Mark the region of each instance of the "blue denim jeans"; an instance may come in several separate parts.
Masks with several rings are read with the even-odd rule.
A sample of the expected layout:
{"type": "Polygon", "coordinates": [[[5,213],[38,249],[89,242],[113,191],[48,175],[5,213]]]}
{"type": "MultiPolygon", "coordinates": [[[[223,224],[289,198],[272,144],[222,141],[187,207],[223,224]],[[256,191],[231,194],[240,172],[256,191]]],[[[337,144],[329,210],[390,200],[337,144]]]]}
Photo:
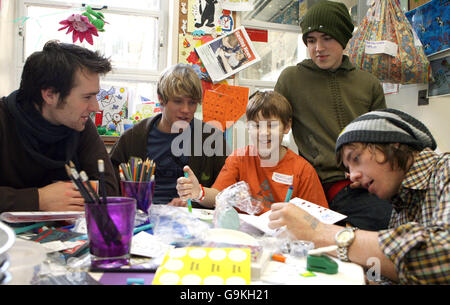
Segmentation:
{"type": "Polygon", "coordinates": [[[359,188],[353,189],[348,186],[339,191],[329,204],[330,209],[331,209],[347,216],[347,218],[335,224],[344,225],[348,223],[363,230],[376,231],[384,229],[388,227],[392,211],[392,206],[389,201],[381,199],[374,195],[369,193],[366,189],[359,188]]]}

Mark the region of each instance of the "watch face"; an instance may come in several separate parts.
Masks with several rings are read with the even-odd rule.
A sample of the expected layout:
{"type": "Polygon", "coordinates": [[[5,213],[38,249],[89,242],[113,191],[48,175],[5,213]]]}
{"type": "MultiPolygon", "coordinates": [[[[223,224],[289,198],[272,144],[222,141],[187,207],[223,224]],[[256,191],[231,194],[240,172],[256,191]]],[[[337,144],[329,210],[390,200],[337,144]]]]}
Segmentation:
{"type": "Polygon", "coordinates": [[[338,242],[343,243],[347,241],[351,238],[351,232],[347,231],[344,231],[340,233],[337,238],[338,242]]]}
{"type": "Polygon", "coordinates": [[[336,239],[337,243],[341,246],[345,246],[350,243],[351,243],[354,237],[354,233],[353,230],[349,229],[344,229],[337,234],[336,239]]]}

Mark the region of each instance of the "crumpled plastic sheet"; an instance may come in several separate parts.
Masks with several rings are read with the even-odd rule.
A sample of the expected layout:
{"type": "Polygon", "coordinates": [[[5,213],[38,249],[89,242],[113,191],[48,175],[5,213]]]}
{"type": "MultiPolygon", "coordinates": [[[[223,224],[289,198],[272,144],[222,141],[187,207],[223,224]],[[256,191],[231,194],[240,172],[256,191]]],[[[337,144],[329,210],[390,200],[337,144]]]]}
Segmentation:
{"type": "Polygon", "coordinates": [[[194,245],[199,242],[203,242],[206,234],[210,227],[207,223],[199,219],[187,211],[178,207],[155,204],[150,207],[150,221],[153,225],[153,234],[159,237],[161,241],[170,244],[174,244],[178,245],[183,244],[183,246],[194,245]]]}

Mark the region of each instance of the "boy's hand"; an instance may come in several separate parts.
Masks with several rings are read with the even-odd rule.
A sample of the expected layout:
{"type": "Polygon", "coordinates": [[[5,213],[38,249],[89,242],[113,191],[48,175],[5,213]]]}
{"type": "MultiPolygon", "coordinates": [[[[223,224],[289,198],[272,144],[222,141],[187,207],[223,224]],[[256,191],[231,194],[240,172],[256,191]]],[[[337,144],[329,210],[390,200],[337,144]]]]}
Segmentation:
{"type": "Polygon", "coordinates": [[[291,203],[280,202],[282,203],[272,203],[271,208],[272,213],[269,216],[269,222],[268,227],[271,229],[278,229],[286,225],[287,230],[297,239],[313,241],[319,236],[318,234],[324,225],[317,219],[305,211],[291,203]]]}
{"type": "Polygon", "coordinates": [[[71,182],[59,182],[53,183],[46,186],[38,189],[39,199],[39,209],[42,211],[84,211],[84,200],[80,193],[71,182]]]}
{"type": "Polygon", "coordinates": [[[188,174],[188,178],[182,177],[178,178],[177,180],[177,184],[176,188],[180,197],[181,200],[186,201],[188,200],[186,199],[194,199],[198,198],[201,192],[201,188],[199,183],[198,180],[193,172],[189,167],[190,166],[185,166],[183,169],[184,172],[188,174]]]}

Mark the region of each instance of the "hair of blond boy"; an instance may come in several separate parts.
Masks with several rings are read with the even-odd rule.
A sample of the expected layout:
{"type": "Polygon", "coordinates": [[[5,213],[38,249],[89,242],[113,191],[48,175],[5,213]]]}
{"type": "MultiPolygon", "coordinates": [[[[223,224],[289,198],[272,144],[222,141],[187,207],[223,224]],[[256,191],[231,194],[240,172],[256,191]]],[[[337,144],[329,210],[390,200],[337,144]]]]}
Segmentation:
{"type": "Polygon", "coordinates": [[[282,122],[283,126],[287,126],[291,122],[292,118],[292,108],[290,104],[285,97],[277,92],[273,91],[258,91],[251,96],[247,105],[246,114],[248,121],[254,121],[260,113],[264,118],[278,118],[282,122]]]}
{"type": "Polygon", "coordinates": [[[178,97],[187,97],[191,98],[201,105],[203,93],[201,81],[199,77],[192,67],[186,64],[176,64],[164,70],[159,79],[157,86],[157,93],[165,105],[170,99],[178,97]]]}

